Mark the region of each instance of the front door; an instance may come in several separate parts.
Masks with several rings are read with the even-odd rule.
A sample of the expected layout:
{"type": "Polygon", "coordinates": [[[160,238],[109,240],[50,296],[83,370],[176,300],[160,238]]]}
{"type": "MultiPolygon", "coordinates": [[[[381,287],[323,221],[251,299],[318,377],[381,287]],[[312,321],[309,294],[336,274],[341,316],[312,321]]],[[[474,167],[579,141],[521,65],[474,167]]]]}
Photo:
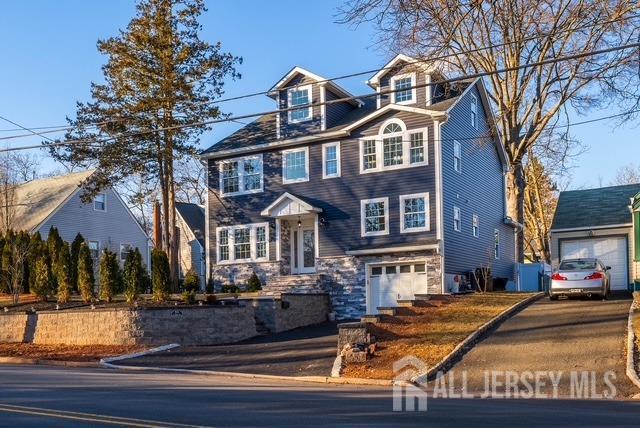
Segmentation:
{"type": "Polygon", "coordinates": [[[314,273],[315,271],[315,253],[316,249],[315,234],[315,230],[314,226],[307,226],[303,225],[303,226],[291,229],[291,266],[293,274],[314,273]]]}

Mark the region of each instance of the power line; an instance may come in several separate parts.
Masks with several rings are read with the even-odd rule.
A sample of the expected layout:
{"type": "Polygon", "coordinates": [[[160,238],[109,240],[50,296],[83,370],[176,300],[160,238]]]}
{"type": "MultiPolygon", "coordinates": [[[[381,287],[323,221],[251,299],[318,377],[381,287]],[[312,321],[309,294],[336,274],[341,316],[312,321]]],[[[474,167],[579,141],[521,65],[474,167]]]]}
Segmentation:
{"type": "MultiPolygon", "coordinates": [[[[356,96],[350,96],[322,102],[308,104],[301,106],[290,107],[262,112],[205,121],[188,124],[174,125],[155,129],[151,129],[94,140],[73,140],[60,142],[46,138],[52,143],[45,146],[49,147],[86,143],[105,143],[120,138],[132,137],[152,133],[177,130],[188,128],[205,126],[214,124],[241,120],[255,117],[305,109],[315,106],[330,105],[358,99],[377,97],[411,89],[418,89],[445,83],[456,83],[467,80],[476,79],[494,74],[498,74],[570,60],[593,56],[628,49],[640,47],[640,42],[593,51],[583,52],[556,58],[552,58],[522,65],[477,73],[470,75],[456,77],[436,82],[427,82],[398,89],[393,89],[356,96]]],[[[42,146],[25,146],[29,148],[38,148],[42,146]]],[[[28,131],[30,129],[22,128],[28,131]]],[[[11,150],[10,148],[3,151],[11,150]]]]}
{"type": "Polygon", "coordinates": [[[18,127],[21,128],[26,131],[30,132],[34,135],[37,135],[42,137],[49,141],[54,142],[56,142],[55,141],[46,136],[41,133],[34,131],[19,124],[13,121],[2,116],[0,116],[0,120],[1,119],[18,127]]]}

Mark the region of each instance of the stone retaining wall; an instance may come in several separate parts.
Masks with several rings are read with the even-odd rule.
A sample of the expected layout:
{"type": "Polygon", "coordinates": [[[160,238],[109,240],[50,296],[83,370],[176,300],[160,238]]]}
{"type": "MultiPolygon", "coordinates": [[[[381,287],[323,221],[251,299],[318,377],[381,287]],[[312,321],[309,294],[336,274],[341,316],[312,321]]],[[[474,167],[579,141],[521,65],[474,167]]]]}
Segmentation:
{"type": "Polygon", "coordinates": [[[290,294],[284,293],[277,299],[254,299],[253,304],[256,315],[256,320],[262,323],[269,330],[274,333],[285,331],[305,326],[317,324],[327,321],[329,310],[329,299],[327,294],[290,294]]]}
{"type": "Polygon", "coordinates": [[[28,316],[25,314],[0,314],[0,343],[16,343],[23,342],[26,334],[28,316]]]}

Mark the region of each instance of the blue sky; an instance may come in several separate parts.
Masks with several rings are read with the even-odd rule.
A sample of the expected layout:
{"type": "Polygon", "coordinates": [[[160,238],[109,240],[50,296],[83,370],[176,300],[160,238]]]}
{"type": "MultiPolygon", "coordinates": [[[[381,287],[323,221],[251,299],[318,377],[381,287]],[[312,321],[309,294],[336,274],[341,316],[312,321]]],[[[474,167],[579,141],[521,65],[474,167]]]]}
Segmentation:
{"type": "MultiPolygon", "coordinates": [[[[96,40],[117,34],[118,29],[125,27],[134,13],[134,0],[26,0],[18,2],[3,2],[0,17],[0,108],[0,115],[29,127],[65,124],[65,116],[74,114],[76,100],[88,100],[90,82],[100,80],[103,59],[96,50],[96,40]]],[[[243,57],[244,62],[239,69],[243,76],[241,80],[228,82],[226,97],[266,90],[282,77],[293,65],[300,65],[326,78],[375,68],[384,65],[389,55],[373,46],[374,33],[372,28],[365,26],[355,29],[334,23],[336,10],[341,0],[308,1],[278,0],[267,1],[236,0],[232,1],[207,1],[209,10],[202,19],[203,38],[212,42],[220,40],[226,50],[243,57]]],[[[616,129],[613,122],[602,121],[587,125],[576,126],[573,131],[589,150],[577,159],[571,173],[570,188],[595,187],[610,184],[618,167],[640,159],[637,138],[637,122],[616,129]]],[[[222,105],[227,112],[239,115],[269,110],[274,107],[272,100],[264,96],[222,105]]],[[[200,145],[205,148],[242,125],[235,123],[218,126],[202,138],[200,145]]],[[[364,83],[368,75],[338,82],[356,95],[370,91],[364,83]]],[[[12,146],[39,143],[40,138],[9,140],[12,146]]],[[[609,115],[615,112],[608,110],[577,117],[576,121],[609,115]]],[[[53,161],[43,161],[43,169],[55,169],[53,161]]],[[[11,129],[13,125],[0,121],[0,130],[11,129]]],[[[0,131],[0,138],[14,133],[0,131]]]]}

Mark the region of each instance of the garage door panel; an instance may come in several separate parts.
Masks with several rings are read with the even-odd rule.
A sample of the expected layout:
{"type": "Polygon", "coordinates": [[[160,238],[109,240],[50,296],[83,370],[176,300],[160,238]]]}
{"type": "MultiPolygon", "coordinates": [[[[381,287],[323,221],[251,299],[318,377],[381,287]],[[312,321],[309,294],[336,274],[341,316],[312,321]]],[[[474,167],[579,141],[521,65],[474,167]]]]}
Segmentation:
{"type": "Polygon", "coordinates": [[[628,265],[627,242],[626,237],[603,237],[601,238],[595,238],[565,241],[561,241],[561,259],[580,258],[599,258],[606,265],[612,268],[610,272],[611,282],[611,288],[616,289],[623,290],[627,288],[628,280],[628,265]]]}
{"type": "Polygon", "coordinates": [[[412,265],[400,264],[402,265],[390,265],[386,266],[381,270],[377,270],[378,274],[371,276],[370,283],[371,287],[370,292],[370,304],[368,304],[368,310],[373,313],[377,313],[377,307],[394,307],[398,305],[398,300],[409,300],[413,299],[416,293],[427,293],[427,275],[423,272],[415,272],[415,267],[412,265]]]}

